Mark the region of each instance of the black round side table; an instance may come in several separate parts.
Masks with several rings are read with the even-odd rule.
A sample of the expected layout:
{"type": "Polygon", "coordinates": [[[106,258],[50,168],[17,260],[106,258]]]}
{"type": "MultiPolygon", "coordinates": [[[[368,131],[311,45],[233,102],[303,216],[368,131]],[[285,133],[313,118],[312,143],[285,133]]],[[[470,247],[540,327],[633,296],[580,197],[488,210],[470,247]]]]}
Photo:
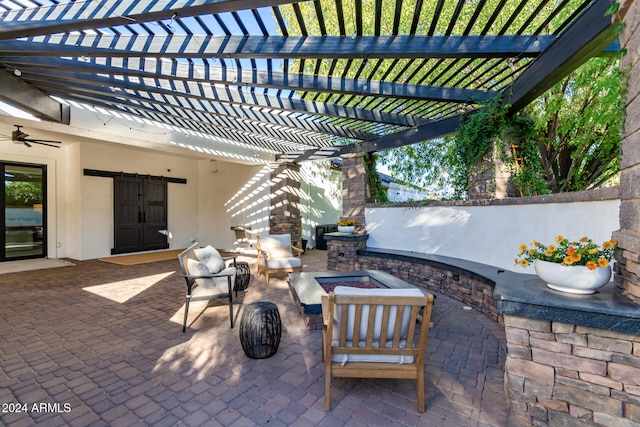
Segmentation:
{"type": "MultiPolygon", "coordinates": [[[[235,263],[235,265],[237,272],[236,280],[234,289],[238,290],[243,291],[247,289],[249,285],[251,277],[250,267],[248,263],[239,261],[235,263]]],[[[234,263],[229,263],[229,267],[233,266],[234,263]]]]}
{"type": "Polygon", "coordinates": [[[268,302],[254,302],[246,306],[243,313],[240,324],[239,335],[243,350],[248,357],[255,359],[269,358],[275,354],[278,348],[281,337],[282,328],[280,315],[277,307],[274,303],[268,302]]]}

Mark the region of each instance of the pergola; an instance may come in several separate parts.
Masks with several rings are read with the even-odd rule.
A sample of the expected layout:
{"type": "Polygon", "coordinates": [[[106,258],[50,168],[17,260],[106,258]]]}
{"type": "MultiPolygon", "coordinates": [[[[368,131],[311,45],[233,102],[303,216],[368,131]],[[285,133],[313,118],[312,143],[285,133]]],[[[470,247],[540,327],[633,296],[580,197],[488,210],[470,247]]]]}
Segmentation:
{"type": "Polygon", "coordinates": [[[526,105],[589,58],[617,51],[610,16],[606,16],[609,0],[441,0],[426,2],[419,0],[310,0],[129,0],[1,0],[0,7],[0,98],[45,120],[69,124],[68,101],[88,104],[220,138],[291,161],[332,157],[355,152],[370,152],[406,145],[452,133],[458,125],[462,114],[477,108],[479,102],[500,94],[516,110],[526,105]]]}

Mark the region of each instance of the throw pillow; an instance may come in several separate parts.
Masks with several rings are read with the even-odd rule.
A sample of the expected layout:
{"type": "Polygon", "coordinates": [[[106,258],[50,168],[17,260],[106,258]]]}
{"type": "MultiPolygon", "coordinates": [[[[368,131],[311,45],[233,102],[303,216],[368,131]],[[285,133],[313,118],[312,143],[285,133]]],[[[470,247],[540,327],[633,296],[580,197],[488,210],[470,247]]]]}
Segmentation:
{"type": "MultiPolygon", "coordinates": [[[[191,276],[206,276],[211,274],[207,265],[194,259],[190,258],[187,261],[187,267],[189,272],[191,276]]],[[[210,278],[201,278],[195,280],[197,285],[202,286],[209,288],[216,288],[216,283],[210,278]]]]}
{"type": "Polygon", "coordinates": [[[216,274],[223,270],[225,267],[224,261],[219,253],[216,249],[209,245],[205,247],[195,250],[195,253],[199,260],[207,265],[211,273],[216,274]]]}

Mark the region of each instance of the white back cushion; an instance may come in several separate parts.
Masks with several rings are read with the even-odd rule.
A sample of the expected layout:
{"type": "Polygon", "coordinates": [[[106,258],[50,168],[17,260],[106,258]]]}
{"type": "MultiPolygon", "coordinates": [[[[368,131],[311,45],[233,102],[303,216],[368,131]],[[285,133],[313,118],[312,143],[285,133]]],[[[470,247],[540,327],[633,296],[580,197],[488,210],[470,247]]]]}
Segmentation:
{"type": "Polygon", "coordinates": [[[225,266],[224,261],[219,253],[216,249],[209,245],[205,247],[194,250],[196,256],[198,257],[198,260],[206,264],[209,269],[210,273],[216,274],[223,270],[225,266]]]}
{"type": "Polygon", "coordinates": [[[291,234],[283,234],[281,235],[270,235],[260,236],[260,245],[262,249],[268,249],[276,247],[281,247],[286,248],[290,250],[291,244],[291,234]]]}
{"type": "MultiPolygon", "coordinates": [[[[341,286],[337,286],[333,292],[338,295],[389,296],[424,296],[423,292],[416,288],[391,289],[385,288],[358,288],[341,286]]],[[[383,306],[377,306],[375,314],[373,340],[380,341],[383,312],[383,306]]],[[[355,315],[355,305],[348,305],[348,321],[346,341],[351,341],[353,338],[355,315]]],[[[389,314],[387,333],[386,337],[389,341],[393,336],[397,311],[397,306],[391,306],[389,314]]],[[[367,330],[369,311],[369,306],[365,305],[362,310],[360,332],[360,339],[365,339],[367,330]]],[[[337,305],[334,314],[333,340],[338,339],[340,328],[340,324],[341,310],[343,306],[337,305]]],[[[408,324],[410,316],[410,309],[405,309],[403,315],[401,333],[401,339],[406,339],[408,332],[408,324]]]]}

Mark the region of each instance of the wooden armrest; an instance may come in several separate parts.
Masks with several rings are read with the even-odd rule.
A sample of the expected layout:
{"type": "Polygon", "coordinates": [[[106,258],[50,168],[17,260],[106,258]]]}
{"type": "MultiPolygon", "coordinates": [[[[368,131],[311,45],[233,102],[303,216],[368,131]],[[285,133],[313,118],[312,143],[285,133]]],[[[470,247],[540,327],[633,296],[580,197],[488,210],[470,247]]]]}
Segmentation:
{"type": "Polygon", "coordinates": [[[296,256],[300,256],[304,251],[303,249],[293,246],[291,246],[292,250],[296,251],[299,254],[296,256]]]}
{"type": "Polygon", "coordinates": [[[323,295],[321,298],[322,311],[323,323],[324,326],[327,326],[330,320],[328,316],[329,309],[328,308],[328,296],[323,295]]]}

